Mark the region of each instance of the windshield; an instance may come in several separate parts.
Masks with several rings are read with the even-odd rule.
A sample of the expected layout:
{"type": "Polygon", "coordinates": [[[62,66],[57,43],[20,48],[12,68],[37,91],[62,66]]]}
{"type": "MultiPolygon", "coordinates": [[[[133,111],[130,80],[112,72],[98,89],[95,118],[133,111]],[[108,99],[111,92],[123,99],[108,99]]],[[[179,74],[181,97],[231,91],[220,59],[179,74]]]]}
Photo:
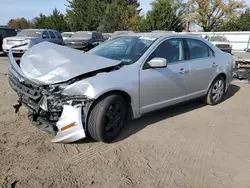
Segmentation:
{"type": "Polygon", "coordinates": [[[92,36],[92,32],[78,32],[74,33],[71,37],[71,38],[75,38],[79,37],[84,38],[91,38],[92,36]]]}
{"type": "Polygon", "coordinates": [[[33,37],[40,37],[41,33],[39,30],[24,30],[20,31],[17,35],[18,36],[33,37]]]}
{"type": "Polygon", "coordinates": [[[210,41],[214,41],[223,42],[228,42],[227,38],[220,36],[214,36],[210,38],[210,41]]]}
{"type": "Polygon", "coordinates": [[[62,37],[70,37],[74,34],[70,33],[62,33],[62,35],[61,33],[62,37]]]}
{"type": "Polygon", "coordinates": [[[117,60],[121,61],[126,64],[131,64],[137,61],[146,51],[154,42],[157,38],[153,37],[149,37],[129,36],[121,36],[123,37],[116,38],[106,42],[94,48],[88,52],[86,53],[92,53],[96,55],[115,60],[117,60]]]}

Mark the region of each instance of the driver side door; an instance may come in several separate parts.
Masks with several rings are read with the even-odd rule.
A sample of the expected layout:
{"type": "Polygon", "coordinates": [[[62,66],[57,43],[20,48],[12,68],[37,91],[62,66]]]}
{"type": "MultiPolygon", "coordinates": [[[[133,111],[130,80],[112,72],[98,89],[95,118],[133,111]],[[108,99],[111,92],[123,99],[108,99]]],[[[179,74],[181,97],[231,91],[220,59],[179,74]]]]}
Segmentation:
{"type": "Polygon", "coordinates": [[[180,38],[174,38],[163,41],[153,52],[148,58],[140,71],[140,109],[141,113],[145,113],[171,105],[181,102],[185,101],[186,97],[186,81],[189,75],[190,69],[188,61],[186,61],[187,57],[186,53],[184,40],[180,38]],[[151,68],[148,63],[150,61],[155,58],[163,58],[167,60],[167,67],[161,68],[151,68]]]}

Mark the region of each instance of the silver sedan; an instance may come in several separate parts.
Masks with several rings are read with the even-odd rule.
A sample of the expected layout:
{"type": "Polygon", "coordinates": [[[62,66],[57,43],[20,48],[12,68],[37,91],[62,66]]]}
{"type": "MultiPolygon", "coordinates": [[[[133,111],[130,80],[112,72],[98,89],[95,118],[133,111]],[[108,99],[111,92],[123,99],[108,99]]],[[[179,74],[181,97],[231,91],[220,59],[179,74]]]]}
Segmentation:
{"type": "Polygon", "coordinates": [[[232,80],[232,72],[233,60],[231,55],[223,52],[203,38],[194,35],[157,32],[155,33],[131,33],[110,40],[85,53],[76,50],[46,42],[34,46],[25,53],[17,66],[10,49],[9,57],[10,61],[9,70],[9,83],[19,96],[19,102],[15,107],[17,112],[21,104],[28,108],[31,121],[38,127],[55,135],[52,142],[73,142],[84,138],[88,135],[98,141],[109,143],[118,137],[125,123],[129,119],[139,118],[142,114],[196,98],[203,98],[208,105],[215,105],[220,103],[232,80]]]}

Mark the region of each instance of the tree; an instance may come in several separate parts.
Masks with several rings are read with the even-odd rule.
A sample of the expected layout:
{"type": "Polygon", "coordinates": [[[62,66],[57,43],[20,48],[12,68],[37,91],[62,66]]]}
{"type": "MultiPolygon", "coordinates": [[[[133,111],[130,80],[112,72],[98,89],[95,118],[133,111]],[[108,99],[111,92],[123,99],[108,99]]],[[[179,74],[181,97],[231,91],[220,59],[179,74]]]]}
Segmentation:
{"type": "Polygon", "coordinates": [[[203,30],[208,32],[218,27],[226,22],[231,19],[233,19],[239,14],[242,9],[246,7],[245,1],[237,0],[189,0],[188,5],[193,15],[193,19],[195,23],[203,28],[203,30]]]}
{"type": "Polygon", "coordinates": [[[67,22],[65,20],[65,16],[62,14],[56,9],[54,9],[52,13],[48,18],[49,23],[49,27],[47,28],[52,29],[54,29],[58,31],[68,31],[69,29],[67,22]]]}
{"type": "Polygon", "coordinates": [[[8,24],[8,27],[16,29],[25,29],[30,28],[30,25],[28,21],[24,18],[20,18],[16,19],[12,19],[8,22],[7,26],[8,24]]]}
{"type": "Polygon", "coordinates": [[[36,17],[34,21],[35,27],[41,29],[48,28],[49,24],[49,20],[48,17],[41,13],[38,17],[36,17]]]}
{"type": "Polygon", "coordinates": [[[181,32],[184,28],[184,21],[181,15],[184,11],[184,7],[181,5],[183,5],[181,1],[169,0],[156,0],[151,3],[152,7],[152,10],[147,13],[146,20],[146,30],[150,31],[155,30],[159,30],[174,31],[181,32]]]}
{"type": "Polygon", "coordinates": [[[50,29],[54,29],[58,31],[68,31],[69,29],[68,25],[65,19],[65,16],[62,14],[56,9],[54,9],[51,15],[47,16],[46,16],[41,13],[39,16],[39,17],[34,18],[33,21],[32,21],[36,28],[45,29],[43,28],[50,29]]]}
{"type": "Polygon", "coordinates": [[[104,16],[102,20],[98,29],[99,30],[103,32],[113,32],[119,30],[132,30],[137,31],[137,6],[139,5],[133,3],[129,4],[127,1],[123,0],[114,0],[112,3],[107,6],[104,16]]]}
{"type": "Polygon", "coordinates": [[[77,31],[78,30],[86,30],[84,31],[91,30],[96,30],[98,27],[104,14],[106,6],[105,1],[99,0],[90,0],[92,1],[86,0],[68,0],[68,3],[66,13],[67,20],[70,26],[71,30],[77,31]]]}
{"type": "Polygon", "coordinates": [[[248,8],[247,10],[238,17],[230,20],[225,24],[215,30],[218,31],[249,31],[250,29],[250,9],[248,8]]]}
{"type": "MultiPolygon", "coordinates": [[[[123,0],[122,7],[118,7],[118,10],[115,10],[114,7],[117,7],[117,0],[67,0],[68,2],[66,13],[66,18],[68,22],[71,29],[75,31],[80,30],[97,30],[98,28],[102,29],[104,26],[103,24],[108,22],[103,21],[108,18],[112,17],[112,20],[121,20],[120,19],[121,16],[116,13],[121,9],[127,12],[128,14],[128,11],[123,9],[125,7],[134,7],[139,15],[140,9],[136,9],[140,6],[140,3],[136,0],[123,0]],[[116,15],[116,18],[115,16],[111,16],[111,14],[116,15]],[[110,14],[108,15],[106,17],[106,14],[110,14]]],[[[114,26],[114,28],[118,28],[121,26],[114,26]]],[[[121,12],[119,12],[123,15],[125,14],[121,12]]],[[[114,24],[117,24],[116,21],[115,22],[114,24]]],[[[134,9],[130,11],[134,11],[134,9]]]]}

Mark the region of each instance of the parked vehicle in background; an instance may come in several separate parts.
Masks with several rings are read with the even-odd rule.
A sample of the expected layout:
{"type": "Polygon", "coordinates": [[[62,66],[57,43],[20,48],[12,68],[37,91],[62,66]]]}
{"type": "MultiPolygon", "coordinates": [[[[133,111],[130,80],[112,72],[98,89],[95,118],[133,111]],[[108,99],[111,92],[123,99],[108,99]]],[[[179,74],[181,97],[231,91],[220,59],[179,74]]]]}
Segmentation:
{"type": "Polygon", "coordinates": [[[12,52],[16,54],[22,54],[26,52],[29,48],[39,43],[46,41],[61,45],[64,45],[64,42],[61,35],[58,31],[53,30],[37,29],[25,29],[21,31],[15,36],[13,37],[8,37],[3,40],[3,44],[2,47],[4,52],[7,53],[11,47],[19,45],[21,45],[22,46],[13,49],[12,52]]]}
{"type": "Polygon", "coordinates": [[[85,53],[62,46],[44,42],[35,46],[27,51],[22,58],[18,67],[10,51],[9,81],[10,85],[20,97],[18,103],[15,107],[17,112],[21,104],[29,109],[29,118],[39,127],[54,134],[53,142],[72,142],[84,138],[88,135],[98,141],[111,142],[118,137],[127,119],[139,118],[142,114],[192,99],[201,97],[208,105],[215,105],[221,102],[232,80],[232,64],[233,59],[231,55],[223,52],[202,37],[185,34],[181,35],[170,33],[134,33],[115,38],[100,45],[85,53]]]}
{"type": "Polygon", "coordinates": [[[227,38],[223,36],[208,36],[205,38],[221,50],[223,51],[231,54],[232,50],[232,46],[227,38]]]}
{"type": "Polygon", "coordinates": [[[3,50],[2,47],[3,43],[3,39],[7,37],[17,36],[16,35],[17,33],[15,29],[3,27],[0,27],[0,52],[4,51],[3,50]]]}
{"type": "Polygon", "coordinates": [[[112,33],[102,33],[103,36],[105,41],[109,39],[110,39],[110,38],[112,35],[112,33]]]}
{"type": "Polygon", "coordinates": [[[115,31],[110,38],[110,39],[123,35],[131,33],[135,33],[132,31],[115,31]]]}
{"type": "Polygon", "coordinates": [[[74,33],[75,32],[65,32],[61,33],[61,34],[63,38],[63,40],[70,38],[74,33]]]}
{"type": "Polygon", "coordinates": [[[103,42],[104,42],[104,38],[102,34],[102,33],[95,31],[79,31],[75,33],[70,37],[71,38],[65,39],[65,45],[67,46],[75,49],[87,51],[93,48],[103,42]]]}
{"type": "Polygon", "coordinates": [[[233,77],[240,80],[249,80],[250,82],[250,51],[249,49],[245,49],[244,52],[239,53],[233,58],[235,59],[234,64],[234,69],[233,77]]]}

